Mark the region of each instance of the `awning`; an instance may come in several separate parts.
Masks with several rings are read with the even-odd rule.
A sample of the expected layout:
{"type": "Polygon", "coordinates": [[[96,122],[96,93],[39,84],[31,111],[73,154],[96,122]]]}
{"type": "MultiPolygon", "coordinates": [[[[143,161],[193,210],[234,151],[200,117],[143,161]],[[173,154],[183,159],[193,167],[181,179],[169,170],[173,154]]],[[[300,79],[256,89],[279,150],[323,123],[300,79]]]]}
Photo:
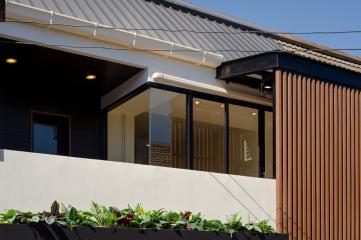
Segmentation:
{"type": "MultiPolygon", "coordinates": [[[[279,69],[302,74],[308,76],[314,77],[325,81],[361,89],[361,74],[336,67],[331,65],[308,59],[288,53],[279,53],[275,52],[273,53],[265,53],[257,55],[226,62],[217,68],[217,79],[236,82],[239,81],[243,81],[251,76],[260,76],[259,79],[262,82],[269,81],[269,74],[274,72],[274,70],[279,69]]],[[[258,81],[255,77],[252,81],[258,81]]]]}

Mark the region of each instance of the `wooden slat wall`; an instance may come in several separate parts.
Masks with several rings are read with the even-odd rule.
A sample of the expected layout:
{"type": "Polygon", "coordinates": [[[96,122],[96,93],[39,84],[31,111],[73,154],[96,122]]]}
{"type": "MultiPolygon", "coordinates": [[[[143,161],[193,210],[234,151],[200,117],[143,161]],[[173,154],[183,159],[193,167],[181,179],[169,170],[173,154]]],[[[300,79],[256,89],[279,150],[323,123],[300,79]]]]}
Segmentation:
{"type": "Polygon", "coordinates": [[[301,75],[280,70],[277,70],[275,84],[276,139],[277,183],[277,231],[291,234],[289,239],[315,240],[338,239],[361,240],[360,226],[361,220],[360,204],[361,196],[360,168],[361,128],[360,124],[361,114],[361,91],[329,83],[301,75]]]}

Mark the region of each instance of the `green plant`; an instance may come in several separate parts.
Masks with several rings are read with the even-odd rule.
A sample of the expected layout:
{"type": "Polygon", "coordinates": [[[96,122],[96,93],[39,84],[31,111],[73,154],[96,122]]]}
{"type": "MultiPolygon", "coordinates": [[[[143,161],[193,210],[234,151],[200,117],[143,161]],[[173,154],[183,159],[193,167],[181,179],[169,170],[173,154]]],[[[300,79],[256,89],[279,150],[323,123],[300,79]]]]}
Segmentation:
{"type": "Polygon", "coordinates": [[[115,210],[115,208],[103,206],[98,204],[94,202],[91,203],[91,207],[90,216],[94,216],[94,220],[97,226],[104,227],[108,227],[112,228],[117,226],[118,224],[118,220],[119,220],[121,216],[119,216],[115,210]]]}
{"type": "Polygon", "coordinates": [[[90,211],[81,211],[72,206],[66,206],[56,201],[51,206],[50,211],[45,211],[38,213],[25,212],[17,211],[12,209],[8,210],[4,213],[0,213],[0,224],[45,224],[50,225],[65,226],[70,228],[74,228],[78,226],[105,227],[111,228],[120,227],[148,228],[167,229],[179,229],[201,231],[209,231],[226,232],[230,234],[240,230],[247,231],[254,233],[262,233],[266,234],[274,232],[273,228],[265,220],[255,223],[250,221],[246,224],[242,225],[241,217],[237,214],[231,216],[225,224],[216,219],[210,220],[203,219],[200,213],[194,214],[188,211],[184,212],[166,211],[164,209],[145,211],[142,206],[138,204],[134,209],[130,206],[120,210],[115,207],[109,207],[92,202],[90,211]]]}
{"type": "Polygon", "coordinates": [[[266,220],[263,220],[257,223],[250,222],[246,224],[245,224],[244,228],[248,231],[252,233],[261,233],[266,234],[273,233],[275,232],[273,228],[270,226],[266,220]]]}
{"type": "Polygon", "coordinates": [[[228,221],[225,225],[226,232],[232,234],[237,231],[239,231],[242,227],[241,217],[236,214],[233,215],[232,214],[228,221]]]}

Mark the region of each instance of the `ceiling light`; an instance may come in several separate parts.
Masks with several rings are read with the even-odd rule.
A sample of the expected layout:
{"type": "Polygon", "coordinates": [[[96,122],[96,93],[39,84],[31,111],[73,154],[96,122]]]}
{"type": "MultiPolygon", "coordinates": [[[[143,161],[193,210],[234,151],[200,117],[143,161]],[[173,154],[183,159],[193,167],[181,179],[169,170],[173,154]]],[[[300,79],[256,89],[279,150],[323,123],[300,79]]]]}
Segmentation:
{"type": "Polygon", "coordinates": [[[200,104],[200,101],[195,101],[195,104],[198,105],[200,104]]]}
{"type": "Polygon", "coordinates": [[[266,89],[271,89],[273,87],[269,85],[267,85],[263,87],[266,89]]]}
{"type": "Polygon", "coordinates": [[[17,59],[13,58],[7,58],[6,61],[6,63],[11,64],[16,64],[17,63],[17,59]]]}
{"type": "Polygon", "coordinates": [[[86,78],[88,80],[95,80],[96,78],[96,76],[91,74],[89,75],[87,75],[86,78]]]}
{"type": "Polygon", "coordinates": [[[253,112],[252,115],[255,116],[258,114],[255,112],[253,112]]]}

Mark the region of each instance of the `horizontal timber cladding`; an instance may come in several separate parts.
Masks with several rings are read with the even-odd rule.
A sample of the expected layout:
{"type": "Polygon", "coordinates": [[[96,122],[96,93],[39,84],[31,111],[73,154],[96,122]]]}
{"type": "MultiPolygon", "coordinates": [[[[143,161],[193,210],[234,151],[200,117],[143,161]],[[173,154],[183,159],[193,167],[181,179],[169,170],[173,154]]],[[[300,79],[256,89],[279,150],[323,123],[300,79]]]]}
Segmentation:
{"type": "Polygon", "coordinates": [[[330,83],[293,73],[277,70],[275,82],[276,87],[275,102],[276,124],[277,198],[277,231],[284,233],[290,233],[290,239],[310,239],[315,240],[322,239],[343,239],[360,240],[360,184],[361,106],[361,91],[330,83]]]}

